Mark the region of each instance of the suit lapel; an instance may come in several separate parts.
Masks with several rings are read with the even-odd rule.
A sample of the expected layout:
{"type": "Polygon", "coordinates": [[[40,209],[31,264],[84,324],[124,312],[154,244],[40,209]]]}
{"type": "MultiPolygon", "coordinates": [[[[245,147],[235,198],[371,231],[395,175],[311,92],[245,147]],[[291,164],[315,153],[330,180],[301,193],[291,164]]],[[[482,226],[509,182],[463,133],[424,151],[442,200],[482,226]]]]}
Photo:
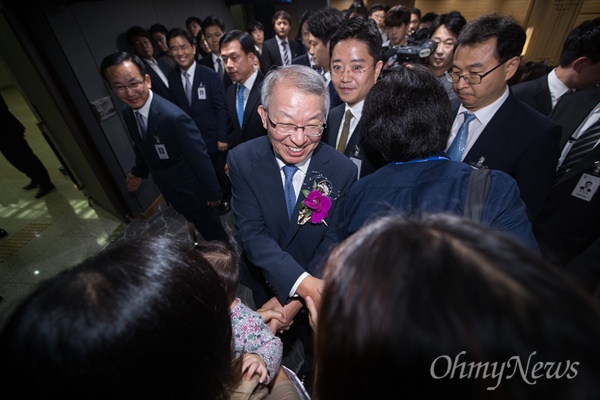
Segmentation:
{"type": "MultiPolygon", "coordinates": [[[[257,104],[260,100],[260,87],[263,79],[260,72],[259,72],[251,90],[249,94],[245,109],[244,108],[243,122],[243,126],[246,127],[248,123],[252,113],[256,111],[257,104]]],[[[242,129],[242,133],[243,133],[245,129],[242,129]]]]}
{"type": "Polygon", "coordinates": [[[328,126],[327,139],[327,143],[335,148],[336,146],[337,135],[339,131],[339,129],[344,113],[344,107],[336,107],[330,111],[330,125],[328,126]]]}

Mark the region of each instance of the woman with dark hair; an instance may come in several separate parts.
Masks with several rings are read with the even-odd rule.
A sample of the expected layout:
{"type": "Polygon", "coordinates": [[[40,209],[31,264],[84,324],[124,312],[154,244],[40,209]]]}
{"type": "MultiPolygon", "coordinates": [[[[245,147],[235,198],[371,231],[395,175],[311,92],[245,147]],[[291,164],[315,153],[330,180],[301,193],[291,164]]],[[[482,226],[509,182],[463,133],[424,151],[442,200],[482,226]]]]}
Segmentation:
{"type": "Polygon", "coordinates": [[[487,398],[502,399],[594,399],[600,391],[600,307],[591,297],[559,271],[524,249],[511,239],[482,225],[454,216],[439,214],[415,219],[393,216],[376,219],[337,246],[329,256],[324,273],[325,282],[318,315],[309,297],[307,301],[316,335],[316,377],[314,395],[320,399],[446,398],[475,399],[487,398]]]}
{"type": "Polygon", "coordinates": [[[45,282],[21,304],[11,317],[0,336],[0,372],[5,390],[10,393],[18,393],[25,398],[129,398],[228,399],[230,389],[240,378],[231,365],[232,332],[227,298],[216,273],[197,251],[166,238],[134,239],[108,249],[45,282]]]}

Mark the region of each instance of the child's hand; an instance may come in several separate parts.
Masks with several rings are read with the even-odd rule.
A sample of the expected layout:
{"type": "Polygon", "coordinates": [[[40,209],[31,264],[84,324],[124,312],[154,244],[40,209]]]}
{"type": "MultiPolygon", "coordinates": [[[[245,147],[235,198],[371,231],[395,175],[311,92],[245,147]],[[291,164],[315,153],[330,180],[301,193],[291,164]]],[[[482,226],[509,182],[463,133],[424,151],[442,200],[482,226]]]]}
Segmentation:
{"type": "Polygon", "coordinates": [[[247,353],[243,355],[242,370],[245,379],[249,381],[256,372],[260,376],[259,383],[263,383],[267,380],[268,372],[266,365],[264,361],[259,355],[247,353]]]}

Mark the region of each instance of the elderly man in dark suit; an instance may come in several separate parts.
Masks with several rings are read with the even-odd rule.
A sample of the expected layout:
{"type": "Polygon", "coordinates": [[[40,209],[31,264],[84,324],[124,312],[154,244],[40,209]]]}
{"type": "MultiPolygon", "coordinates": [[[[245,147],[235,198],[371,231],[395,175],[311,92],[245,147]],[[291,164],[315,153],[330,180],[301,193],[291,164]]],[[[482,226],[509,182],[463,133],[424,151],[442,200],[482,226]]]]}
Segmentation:
{"type": "Polygon", "coordinates": [[[233,134],[230,140],[230,147],[232,148],[241,143],[267,134],[267,130],[263,125],[258,110],[260,103],[260,90],[264,77],[263,73],[255,69],[254,65],[259,56],[254,45],[251,34],[237,30],[233,30],[222,36],[220,48],[226,72],[236,84],[229,87],[226,94],[226,100],[233,134]]]}
{"type": "Polygon", "coordinates": [[[136,56],[123,51],[105,56],[101,64],[101,75],[125,105],[121,113],[133,143],[136,156],[135,165],[127,175],[126,180],[128,190],[133,191],[137,190],[143,178],[147,178],[151,171],[155,183],[167,201],[181,214],[194,224],[205,240],[219,240],[229,243],[229,238],[222,225],[216,207],[220,204],[221,194],[218,182],[203,140],[193,120],[178,107],[151,91],[151,79],[145,72],[145,64],[136,56]]]}
{"type": "Polygon", "coordinates": [[[359,179],[373,172],[386,163],[380,152],[363,139],[361,117],[365,98],[379,77],[384,63],[380,59],[381,35],[374,21],[366,21],[361,18],[352,18],[343,23],[330,40],[332,82],[339,96],[344,103],[332,109],[328,118],[327,129],[323,140],[351,159],[359,169],[359,179]]]}
{"type": "Polygon", "coordinates": [[[224,88],[220,81],[217,73],[195,61],[196,47],[192,37],[186,29],[176,28],[167,33],[167,41],[170,49],[179,67],[168,75],[172,101],[193,118],[198,128],[206,145],[208,153],[211,159],[223,196],[219,209],[222,214],[230,210],[229,203],[231,195],[230,181],[226,175],[225,168],[228,145],[229,121],[224,88]]]}
{"type": "Polygon", "coordinates": [[[235,218],[236,237],[243,253],[242,283],[252,289],[257,308],[282,310],[289,325],[303,305],[298,296],[305,299],[309,296],[319,303],[321,284],[319,262],[337,241],[337,206],[339,199],[357,178],[357,168],[350,160],[331,147],[319,142],[327,116],[329,99],[324,81],[317,72],[304,66],[291,65],[270,71],[265,78],[261,92],[262,103],[259,112],[269,135],[240,144],[230,151],[228,158],[229,173],[233,188],[232,206],[235,218]],[[304,205],[312,199],[305,194],[315,188],[322,189],[312,194],[322,204],[328,203],[332,207],[323,214],[304,205]],[[312,209],[312,215],[307,222],[304,217],[312,209]]]}
{"type": "Polygon", "coordinates": [[[275,12],[272,18],[273,25],[275,32],[275,36],[264,41],[262,52],[262,58],[267,70],[274,66],[276,67],[291,64],[292,60],[300,55],[302,51],[300,43],[294,40],[289,40],[289,34],[291,27],[291,17],[289,13],[283,10],[275,12]]]}
{"type": "Polygon", "coordinates": [[[492,169],[499,169],[509,174],[516,180],[530,220],[535,221],[551,188],[560,152],[559,147],[561,128],[547,117],[517,100],[508,88],[506,81],[512,77],[518,68],[521,52],[526,38],[525,31],[513,18],[496,14],[488,14],[471,21],[463,29],[457,39],[453,65],[448,77],[452,82],[460,104],[454,111],[455,117],[446,151],[452,160],[470,163],[480,163],[492,169]]]}

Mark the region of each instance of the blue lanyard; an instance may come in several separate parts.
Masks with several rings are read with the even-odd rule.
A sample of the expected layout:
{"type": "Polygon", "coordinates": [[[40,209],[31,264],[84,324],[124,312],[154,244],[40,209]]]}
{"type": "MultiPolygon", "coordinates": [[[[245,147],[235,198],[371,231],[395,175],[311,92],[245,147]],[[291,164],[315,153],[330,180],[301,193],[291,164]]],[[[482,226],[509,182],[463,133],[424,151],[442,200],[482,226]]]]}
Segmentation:
{"type": "Polygon", "coordinates": [[[390,162],[389,165],[399,165],[403,164],[420,163],[424,162],[441,160],[445,160],[449,161],[449,158],[444,156],[437,156],[433,157],[430,157],[422,159],[411,160],[406,162],[390,162]]]}

